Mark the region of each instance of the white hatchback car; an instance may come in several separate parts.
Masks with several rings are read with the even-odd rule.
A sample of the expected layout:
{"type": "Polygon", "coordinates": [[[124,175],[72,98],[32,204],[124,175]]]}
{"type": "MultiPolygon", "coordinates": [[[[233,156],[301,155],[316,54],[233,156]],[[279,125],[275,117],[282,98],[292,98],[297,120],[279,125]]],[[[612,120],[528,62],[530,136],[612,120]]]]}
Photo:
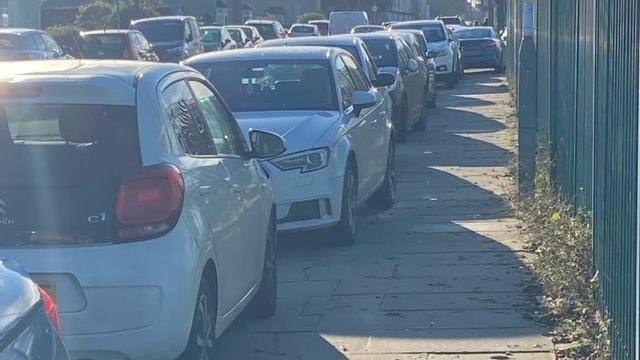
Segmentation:
{"type": "Polygon", "coordinates": [[[276,156],[286,151],[284,140],[275,134],[251,131],[252,148],[246,146],[241,130],[215,90],[201,74],[179,65],[128,62],[72,61],[49,62],[5,63],[0,78],[0,195],[0,255],[19,261],[36,282],[57,300],[65,342],[73,359],[176,359],[210,359],[212,342],[252,300],[259,315],[268,316],[275,312],[276,284],[276,231],[274,199],[269,181],[256,158],[276,156]]]}
{"type": "MultiPolygon", "coordinates": [[[[343,49],[322,47],[285,47],[281,48],[264,48],[203,55],[189,59],[186,63],[200,71],[220,90],[246,134],[252,129],[262,129],[279,134],[287,140],[288,150],[285,154],[262,162],[271,177],[277,202],[278,230],[283,231],[294,231],[333,227],[337,244],[350,245],[355,241],[358,205],[367,200],[375,207],[386,208],[394,205],[396,194],[395,170],[394,166],[395,150],[391,111],[384,97],[371,83],[351,54],[343,49]]],[[[393,76],[385,76],[387,83],[380,86],[390,86],[394,80],[393,76]]]]}

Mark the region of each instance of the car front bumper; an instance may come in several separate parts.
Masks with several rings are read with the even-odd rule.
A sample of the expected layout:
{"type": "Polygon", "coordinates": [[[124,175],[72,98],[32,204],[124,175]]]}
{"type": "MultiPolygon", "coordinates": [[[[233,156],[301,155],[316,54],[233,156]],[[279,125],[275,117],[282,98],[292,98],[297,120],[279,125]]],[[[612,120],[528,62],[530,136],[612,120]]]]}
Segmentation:
{"type": "Polygon", "coordinates": [[[131,359],[176,359],[184,349],[189,336],[199,281],[198,270],[187,249],[189,232],[180,223],[172,232],[158,239],[125,244],[46,248],[14,249],[2,249],[3,256],[18,261],[37,283],[45,285],[55,298],[59,311],[64,342],[72,359],[112,360],[131,359]]]}
{"type": "Polygon", "coordinates": [[[344,175],[335,170],[335,163],[330,161],[329,167],[319,170],[303,173],[298,170],[283,171],[266,161],[263,165],[269,173],[276,201],[278,228],[278,232],[295,232],[326,228],[336,225],[340,221],[344,175]]]}

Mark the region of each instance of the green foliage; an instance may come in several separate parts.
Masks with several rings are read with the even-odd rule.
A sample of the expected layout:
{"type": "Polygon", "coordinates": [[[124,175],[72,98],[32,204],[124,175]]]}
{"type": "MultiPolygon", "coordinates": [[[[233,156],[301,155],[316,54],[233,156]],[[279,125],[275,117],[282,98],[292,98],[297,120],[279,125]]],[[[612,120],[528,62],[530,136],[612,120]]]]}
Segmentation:
{"type": "Polygon", "coordinates": [[[299,17],[298,22],[303,23],[308,23],[309,21],[316,20],[325,20],[326,18],[323,13],[313,12],[309,12],[304,14],[299,17]]]}
{"type": "Polygon", "coordinates": [[[129,0],[127,1],[121,2],[114,13],[114,20],[119,28],[128,28],[131,21],[134,20],[143,18],[159,16],[161,15],[156,9],[157,2],[153,2],[146,0],[129,0]]]}
{"type": "Polygon", "coordinates": [[[93,30],[108,29],[113,27],[113,20],[114,8],[112,5],[101,0],[98,0],[94,2],[80,6],[76,19],[75,24],[78,27],[85,30],[93,30]]]}
{"type": "Polygon", "coordinates": [[[540,151],[536,181],[536,194],[530,198],[515,198],[514,204],[519,216],[524,222],[528,240],[527,250],[537,254],[530,265],[544,288],[544,304],[549,312],[542,317],[552,320],[556,326],[554,342],[566,344],[559,353],[559,359],[610,359],[608,335],[608,324],[597,305],[598,275],[593,273],[592,228],[591,215],[585,211],[573,209],[566,201],[557,195],[552,185],[549,171],[550,161],[544,151],[540,151]]]}

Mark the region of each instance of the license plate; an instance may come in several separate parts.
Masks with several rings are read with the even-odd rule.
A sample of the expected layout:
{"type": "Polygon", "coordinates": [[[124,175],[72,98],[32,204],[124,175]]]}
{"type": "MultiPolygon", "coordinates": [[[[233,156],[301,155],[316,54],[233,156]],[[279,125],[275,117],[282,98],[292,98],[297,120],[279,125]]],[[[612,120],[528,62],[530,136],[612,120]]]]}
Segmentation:
{"type": "Polygon", "coordinates": [[[37,285],[43,290],[55,301],[56,295],[56,291],[55,284],[50,282],[37,282],[37,285]]]}

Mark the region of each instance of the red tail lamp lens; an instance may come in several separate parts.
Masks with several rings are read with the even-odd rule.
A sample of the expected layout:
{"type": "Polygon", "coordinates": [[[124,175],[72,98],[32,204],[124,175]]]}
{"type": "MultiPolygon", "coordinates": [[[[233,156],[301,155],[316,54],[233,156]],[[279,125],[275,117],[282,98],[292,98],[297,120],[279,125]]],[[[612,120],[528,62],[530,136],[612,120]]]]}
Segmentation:
{"type": "Polygon", "coordinates": [[[60,323],[56,304],[52,297],[44,290],[42,288],[38,288],[39,290],[41,299],[43,303],[43,307],[46,314],[53,326],[60,332],[60,323]]]}

